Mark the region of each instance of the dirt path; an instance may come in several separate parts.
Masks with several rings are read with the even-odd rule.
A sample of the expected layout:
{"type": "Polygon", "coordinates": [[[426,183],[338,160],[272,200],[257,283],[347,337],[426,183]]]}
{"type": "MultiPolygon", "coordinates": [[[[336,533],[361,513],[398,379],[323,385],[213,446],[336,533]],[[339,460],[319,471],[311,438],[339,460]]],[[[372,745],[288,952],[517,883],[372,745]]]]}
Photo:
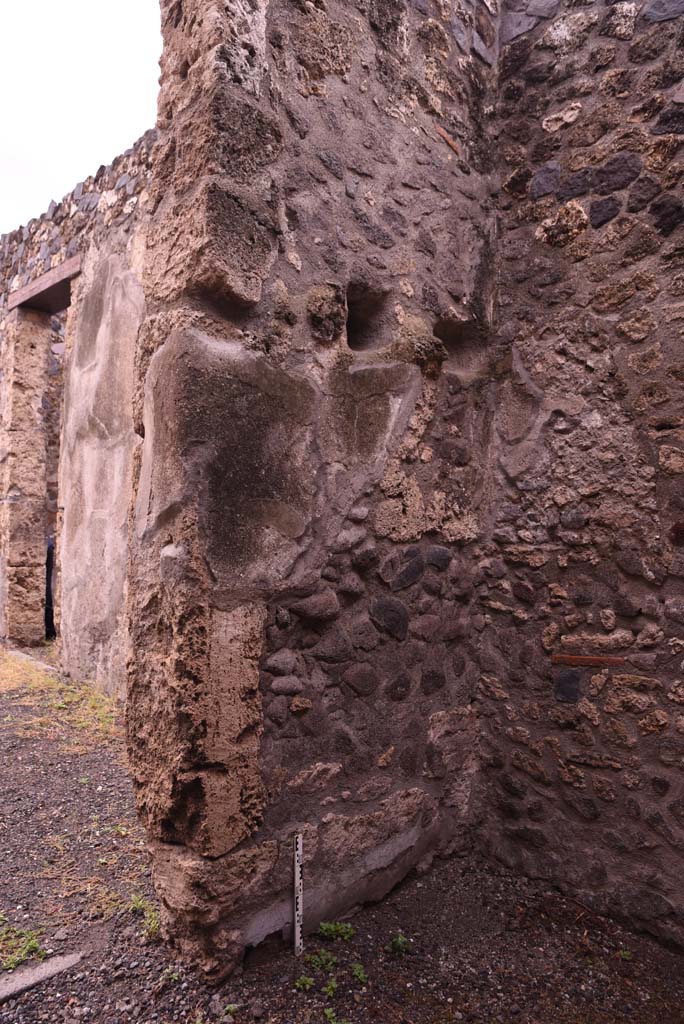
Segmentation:
{"type": "Polygon", "coordinates": [[[512,877],[475,859],[445,861],[426,877],[409,879],[382,905],[365,909],[348,919],[354,934],[347,938],[311,937],[304,962],[295,962],[288,950],[260,949],[249,958],[244,973],[217,990],[207,988],[189,965],[180,965],[156,937],[158,922],[141,831],[136,821],[126,770],[119,709],[87,688],[66,685],[51,671],[11,653],[0,651],[0,981],[23,960],[84,950],[79,966],[0,1008],[1,1024],[130,1024],[248,1024],[254,1020],[276,1024],[442,1024],[464,1020],[485,1024],[684,1024],[684,959],[591,914],[543,886],[512,877]]]}

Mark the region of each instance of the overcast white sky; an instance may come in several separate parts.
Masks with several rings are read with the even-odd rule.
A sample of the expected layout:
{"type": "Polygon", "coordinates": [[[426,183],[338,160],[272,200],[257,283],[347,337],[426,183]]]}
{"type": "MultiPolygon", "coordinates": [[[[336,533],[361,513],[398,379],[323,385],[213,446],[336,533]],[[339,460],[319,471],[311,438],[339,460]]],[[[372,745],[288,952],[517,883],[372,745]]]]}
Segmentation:
{"type": "Polygon", "coordinates": [[[45,211],[53,198],[57,202],[77,184],[126,149],[155,122],[161,45],[158,0],[0,0],[0,234],[7,233],[45,211]]]}

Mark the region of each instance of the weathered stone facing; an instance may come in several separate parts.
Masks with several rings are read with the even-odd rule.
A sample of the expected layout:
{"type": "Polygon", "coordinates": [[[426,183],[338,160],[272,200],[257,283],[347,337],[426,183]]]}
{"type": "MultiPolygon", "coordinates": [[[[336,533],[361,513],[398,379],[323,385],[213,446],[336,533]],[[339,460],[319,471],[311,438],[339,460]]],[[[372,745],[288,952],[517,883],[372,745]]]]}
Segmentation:
{"type": "Polygon", "coordinates": [[[671,661],[679,590],[678,413],[679,116],[677,103],[679,27],[639,20],[633,3],[577,8],[535,1],[496,20],[483,8],[455,18],[447,5],[369,4],[359,17],[338,4],[260,3],[250,18],[233,20],[201,3],[165,7],[166,44],[155,182],[160,202],[148,243],[147,300],[159,309],[141,335],[138,413],[147,422],[138,503],[133,615],[144,660],[131,666],[130,733],[141,805],[156,836],[156,873],[170,933],[219,973],[250,943],[289,926],[289,843],[296,827],[304,830],[311,891],[310,922],[349,899],[339,873],[328,883],[320,848],[329,822],[340,819],[349,837],[339,856],[359,891],[377,896],[424,851],[457,848],[475,834],[490,852],[521,869],[541,874],[665,937],[679,936],[676,812],[658,809],[664,792],[678,792],[677,676],[671,661]],[[247,643],[260,667],[258,695],[225,676],[221,706],[250,721],[246,759],[204,764],[205,695],[216,692],[209,651],[216,613],[256,607],[266,628],[247,643]],[[222,820],[237,846],[207,863],[212,833],[222,820]],[[501,169],[500,239],[494,230],[490,170],[501,169]],[[489,119],[500,31],[497,122],[489,119]],[[174,750],[178,771],[163,772],[161,743],[174,750]],[[419,820],[394,813],[418,793],[419,820]],[[239,115],[245,131],[227,139],[226,126],[239,115]],[[164,723],[153,737],[145,722],[164,723]]]}
{"type": "Polygon", "coordinates": [[[59,493],[62,512],[59,535],[62,668],[75,678],[87,678],[104,691],[120,695],[125,694],[128,633],[125,615],[125,595],[128,558],[128,521],[131,502],[134,454],[140,442],[134,431],[132,401],[134,386],[136,337],[145,312],[143,288],[131,254],[126,252],[127,231],[118,236],[114,232],[90,250],[76,289],[68,320],[63,427],[61,448],[59,493]]]}
{"type": "Polygon", "coordinates": [[[677,816],[684,763],[684,717],[680,714],[681,624],[674,616],[681,598],[683,565],[677,524],[682,520],[681,316],[681,144],[676,94],[684,72],[680,49],[683,29],[676,4],[637,5],[622,3],[563,9],[505,46],[495,144],[503,162],[500,313],[511,338],[513,374],[497,402],[497,519],[484,555],[501,570],[477,589],[486,624],[481,636],[490,678],[480,695],[490,802],[502,813],[487,816],[486,848],[509,865],[561,885],[601,911],[622,916],[655,935],[680,942],[684,939],[683,836],[677,816]],[[577,111],[552,131],[556,111],[577,111]]]}
{"type": "Polygon", "coordinates": [[[428,853],[465,846],[475,817],[476,722],[470,706],[478,676],[467,636],[469,571],[454,549],[481,535],[482,467],[470,461],[471,444],[486,452],[491,414],[486,383],[499,350],[491,331],[495,226],[484,143],[497,41],[496,21],[484,5],[469,13],[378,0],[364,9],[276,0],[224,8],[197,1],[162,4],[165,47],[145,282],[148,316],[139,336],[136,429],[143,436],[131,538],[129,618],[135,654],[130,663],[128,713],[130,748],[140,807],[150,832],[166,931],[217,975],[231,968],[246,945],[291,927],[291,838],[296,827],[305,830],[308,926],[361,898],[378,898],[428,853]]]}
{"type": "Polygon", "coordinates": [[[2,578],[0,613],[0,635],[24,644],[34,644],[45,636],[44,614],[45,568],[48,524],[48,434],[46,416],[45,394],[55,332],[50,315],[17,309],[7,318],[5,329],[0,335],[0,371],[1,375],[0,410],[1,491],[3,498],[0,508],[0,574],[2,578]]]}
{"type": "Polygon", "coordinates": [[[79,321],[79,284],[72,282],[72,308],[68,329],[64,312],[57,317],[21,308],[8,314],[8,296],[77,256],[90,268],[99,257],[105,263],[109,252],[124,248],[139,218],[150,176],[150,152],[156,133],[150,132],[125,154],[81,184],[58,204],[52,203],[46,214],[0,239],[0,348],[3,481],[0,496],[2,510],[0,530],[0,636],[27,645],[44,641],[45,567],[48,536],[58,538],[54,585],[56,607],[62,610],[63,667],[77,678],[89,678],[108,691],[122,693],[126,648],[122,614],[131,467],[120,471],[116,439],[108,434],[108,411],[118,396],[120,415],[131,417],[132,378],[124,371],[135,352],[135,337],[117,337],[127,353],[110,352],[108,366],[102,352],[104,336],[98,336],[102,318],[118,317],[117,282],[109,281],[111,293],[99,295],[99,316],[89,318],[90,336],[85,343],[79,321]],[[58,488],[64,380],[70,406],[65,438],[70,454],[78,437],[78,460],[87,461],[85,453],[92,444],[104,452],[103,464],[83,482],[68,455],[63,461],[62,490],[58,488]],[[78,332],[80,350],[87,343],[99,365],[95,372],[108,376],[96,397],[97,413],[83,420],[80,387],[91,368],[87,358],[75,365],[71,358],[73,334],[78,332]],[[62,508],[69,527],[80,518],[89,525],[74,545],[60,543],[62,508]],[[29,425],[20,410],[25,401],[33,402],[33,421],[29,425]],[[112,544],[110,528],[119,516],[120,545],[112,544]],[[61,582],[68,588],[62,601],[61,582]],[[65,572],[59,574],[62,554],[65,572]]]}
{"type": "MultiPolygon", "coordinates": [[[[291,836],[304,833],[308,924],[383,894],[414,865],[473,844],[519,870],[542,877],[664,939],[684,942],[683,841],[684,693],[681,672],[684,423],[681,418],[683,254],[681,5],[672,0],[637,5],[528,0],[501,12],[438,0],[343,2],[167,0],[162,6],[165,41],[159,114],[146,220],[98,238],[79,289],[73,324],[104,323],[89,311],[108,272],[107,296],[123,281],[127,329],[85,360],[95,378],[79,399],[93,413],[118,336],[129,358],[113,427],[92,442],[100,459],[111,440],[133,486],[127,579],[118,592],[114,629],[131,641],[128,668],[128,747],[139,805],[149,833],[166,934],[216,977],[237,964],[245,947],[292,928],[291,836]]],[[[86,349],[102,331],[85,330],[86,349]]]]}

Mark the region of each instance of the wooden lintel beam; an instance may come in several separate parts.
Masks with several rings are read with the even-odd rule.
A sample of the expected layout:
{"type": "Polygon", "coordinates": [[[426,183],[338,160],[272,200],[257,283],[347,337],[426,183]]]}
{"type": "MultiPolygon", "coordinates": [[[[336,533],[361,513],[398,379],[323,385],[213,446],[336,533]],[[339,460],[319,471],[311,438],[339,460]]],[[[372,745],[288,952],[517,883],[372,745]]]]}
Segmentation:
{"type": "Polygon", "coordinates": [[[22,307],[53,314],[68,308],[71,300],[71,282],[81,271],[81,256],[74,256],[27,285],[8,294],[8,310],[13,310],[22,307]]]}

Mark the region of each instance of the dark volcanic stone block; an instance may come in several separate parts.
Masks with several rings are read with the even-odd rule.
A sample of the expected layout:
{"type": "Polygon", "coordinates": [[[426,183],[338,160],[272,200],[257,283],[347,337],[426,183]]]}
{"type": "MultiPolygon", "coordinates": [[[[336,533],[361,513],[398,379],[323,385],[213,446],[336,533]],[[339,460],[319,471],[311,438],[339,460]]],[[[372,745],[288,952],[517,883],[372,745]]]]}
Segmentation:
{"type": "Polygon", "coordinates": [[[611,196],[604,199],[593,201],[590,206],[589,215],[592,227],[597,228],[607,223],[615,217],[620,212],[621,203],[611,196]]]}
{"type": "Polygon", "coordinates": [[[560,164],[552,160],[535,173],[530,186],[530,195],[532,199],[537,199],[547,195],[555,193],[558,189],[560,184],[560,164]]]}
{"type": "Polygon", "coordinates": [[[675,229],[684,219],[684,206],[681,201],[671,194],[666,194],[653,202],[649,210],[654,219],[655,226],[662,235],[667,236],[672,233],[675,229]]]}
{"type": "Polygon", "coordinates": [[[642,12],[642,16],[646,21],[653,22],[661,22],[670,20],[684,15],[684,0],[652,0],[652,2],[648,3],[642,12]]]}
{"type": "Polygon", "coordinates": [[[426,560],[427,564],[432,566],[441,571],[445,571],[449,566],[452,560],[452,554],[449,549],[438,545],[432,545],[427,549],[426,556],[426,560]]]}
{"type": "Polygon", "coordinates": [[[530,0],[526,8],[526,13],[532,17],[551,18],[555,16],[560,7],[560,0],[530,0]]]}
{"type": "Polygon", "coordinates": [[[651,782],[654,792],[659,796],[663,796],[667,794],[670,788],[670,782],[666,779],[659,777],[652,777],[651,782]]]}
{"type": "Polygon", "coordinates": [[[510,838],[516,842],[522,843],[536,848],[541,849],[548,845],[548,839],[541,830],[532,828],[527,826],[515,829],[508,829],[507,833],[510,838]]]}
{"type": "Polygon", "coordinates": [[[295,676],[278,677],[271,683],[271,691],[278,696],[293,696],[301,693],[304,689],[303,683],[295,676]]]}
{"type": "Polygon", "coordinates": [[[368,695],[374,691],[378,684],[378,679],[376,673],[369,664],[354,665],[343,674],[343,681],[352,688],[354,692],[362,696],[368,695]]]}
{"type": "Polygon", "coordinates": [[[673,134],[679,135],[684,134],[684,109],[678,106],[673,106],[663,111],[655,125],[652,129],[652,134],[656,135],[673,134]]]}
{"type": "Polygon", "coordinates": [[[340,608],[338,599],[332,590],[325,590],[299,601],[291,606],[291,610],[302,619],[325,622],[335,619],[339,614],[340,608]]]}
{"type": "Polygon", "coordinates": [[[371,619],[379,629],[399,640],[404,640],[407,636],[409,621],[409,614],[405,605],[396,598],[388,597],[380,597],[372,600],[369,611],[371,619]]]}
{"type": "Polygon", "coordinates": [[[429,668],[422,671],[421,688],[425,696],[429,696],[444,688],[446,684],[446,678],[444,672],[439,669],[429,668]]]}
{"type": "Polygon", "coordinates": [[[527,793],[527,789],[521,780],[510,774],[501,773],[498,780],[501,787],[505,792],[513,796],[520,798],[524,797],[527,793]]]}
{"type": "Polygon", "coordinates": [[[505,44],[534,28],[538,22],[537,18],[528,15],[521,12],[511,12],[505,15],[502,23],[501,42],[505,44]]]}
{"type": "Polygon", "coordinates": [[[316,658],[327,662],[338,663],[353,659],[354,651],[348,636],[340,630],[331,630],[313,649],[313,653],[316,658]]]}
{"type": "Polygon", "coordinates": [[[627,208],[628,212],[638,212],[644,209],[661,191],[661,185],[654,179],[647,176],[643,176],[636,181],[629,192],[627,208]]]}
{"type": "Polygon", "coordinates": [[[581,677],[580,673],[573,669],[562,669],[556,675],[554,681],[555,694],[556,700],[566,703],[577,703],[580,698],[580,689],[581,677]]]}
{"type": "Polygon", "coordinates": [[[386,686],[385,693],[388,698],[396,702],[400,702],[406,699],[410,693],[412,686],[412,681],[410,677],[407,673],[402,673],[386,686]]]}
{"type": "Polygon", "coordinates": [[[684,828],[684,799],[680,798],[669,804],[669,810],[672,815],[680,826],[684,828]]]}
{"type": "Polygon", "coordinates": [[[280,676],[288,676],[293,674],[296,667],[297,657],[293,651],[286,649],[281,649],[270,656],[266,662],[265,667],[267,671],[280,676]]]}
{"type": "Polygon", "coordinates": [[[425,566],[422,556],[419,554],[408,562],[399,572],[391,583],[391,589],[395,591],[407,588],[420,580],[424,572],[425,566]]]}
{"type": "Polygon", "coordinates": [[[593,186],[595,172],[593,168],[583,168],[562,181],[557,191],[558,200],[564,201],[582,196],[590,192],[593,186]]]}
{"type": "Polygon", "coordinates": [[[641,157],[637,153],[627,152],[617,154],[611,158],[601,167],[595,171],[594,190],[601,195],[606,195],[612,192],[628,187],[640,174],[642,167],[641,157]]]}
{"type": "Polygon", "coordinates": [[[587,821],[596,821],[600,816],[600,812],[596,803],[592,798],[575,793],[564,793],[564,799],[577,813],[581,817],[587,821]]]}

